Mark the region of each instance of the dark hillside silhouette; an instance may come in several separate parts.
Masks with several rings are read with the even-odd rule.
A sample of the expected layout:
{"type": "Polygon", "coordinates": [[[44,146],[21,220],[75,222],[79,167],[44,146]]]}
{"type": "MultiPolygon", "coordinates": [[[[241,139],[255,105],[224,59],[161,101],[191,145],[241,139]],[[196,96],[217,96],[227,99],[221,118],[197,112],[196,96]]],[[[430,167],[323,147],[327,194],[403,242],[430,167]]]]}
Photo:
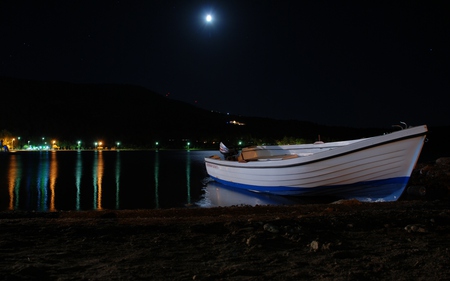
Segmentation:
{"type": "MultiPolygon", "coordinates": [[[[0,90],[2,97],[2,107],[0,119],[0,130],[6,130],[15,135],[21,135],[24,139],[45,137],[56,138],[60,141],[74,142],[80,138],[87,142],[103,139],[107,146],[113,146],[114,142],[119,141],[138,147],[153,147],[155,141],[159,141],[162,146],[170,140],[173,146],[180,145],[188,140],[195,146],[216,146],[211,142],[226,141],[237,143],[238,140],[243,140],[245,145],[268,143],[273,143],[286,137],[315,141],[320,136],[323,141],[331,141],[365,137],[392,131],[390,125],[397,124],[401,120],[393,120],[393,124],[380,124],[380,128],[365,128],[333,127],[295,120],[279,120],[257,117],[229,115],[202,109],[190,104],[170,99],[139,86],[114,84],[79,84],[63,82],[47,82],[0,77],[0,90]],[[246,124],[243,126],[229,124],[233,120],[246,124]]],[[[441,128],[434,128],[434,134],[440,136],[441,128]]],[[[261,116],[265,110],[261,108],[261,116]]]]}

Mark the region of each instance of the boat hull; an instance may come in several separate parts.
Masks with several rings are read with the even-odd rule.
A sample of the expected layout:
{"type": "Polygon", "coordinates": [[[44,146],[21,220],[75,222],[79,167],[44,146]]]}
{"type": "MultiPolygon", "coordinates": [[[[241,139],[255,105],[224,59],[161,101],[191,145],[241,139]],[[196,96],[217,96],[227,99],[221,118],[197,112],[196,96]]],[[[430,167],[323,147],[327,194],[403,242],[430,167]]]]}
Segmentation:
{"type": "MultiPolygon", "coordinates": [[[[406,187],[413,169],[416,164],[422,149],[427,130],[426,126],[422,126],[399,131],[385,135],[352,142],[348,145],[335,145],[331,143],[314,147],[315,153],[307,154],[310,145],[302,145],[277,147],[279,151],[288,149],[291,154],[299,151],[298,155],[308,155],[285,160],[281,158],[263,159],[247,162],[228,161],[210,158],[205,158],[207,172],[211,178],[223,184],[256,192],[261,192],[280,195],[321,196],[334,196],[342,198],[354,198],[366,201],[395,201],[400,197],[406,187]],[[317,152],[318,147],[322,148],[323,152],[317,152]]],[[[265,149],[275,149],[273,146],[265,149]]]]}

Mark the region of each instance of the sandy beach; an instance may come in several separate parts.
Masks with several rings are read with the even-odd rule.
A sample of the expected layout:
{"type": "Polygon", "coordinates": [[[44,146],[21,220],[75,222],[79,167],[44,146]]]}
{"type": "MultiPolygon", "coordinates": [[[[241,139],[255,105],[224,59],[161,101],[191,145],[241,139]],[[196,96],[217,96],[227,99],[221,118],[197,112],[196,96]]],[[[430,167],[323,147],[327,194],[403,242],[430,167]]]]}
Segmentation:
{"type": "Polygon", "coordinates": [[[43,213],[6,211],[0,213],[0,280],[359,280],[448,280],[450,276],[450,217],[448,189],[448,166],[438,166],[434,163],[421,165],[414,171],[413,183],[428,185],[427,195],[413,197],[395,202],[375,203],[364,203],[353,200],[339,201],[329,204],[315,204],[288,206],[247,206],[145,210],[58,212],[43,213]]]}
{"type": "Polygon", "coordinates": [[[82,212],[30,213],[2,212],[0,216],[0,271],[2,280],[219,280],[443,280],[450,276],[450,266],[448,257],[450,249],[450,220],[449,201],[411,201],[387,203],[363,203],[349,200],[334,204],[283,206],[229,207],[225,208],[82,212]]]}

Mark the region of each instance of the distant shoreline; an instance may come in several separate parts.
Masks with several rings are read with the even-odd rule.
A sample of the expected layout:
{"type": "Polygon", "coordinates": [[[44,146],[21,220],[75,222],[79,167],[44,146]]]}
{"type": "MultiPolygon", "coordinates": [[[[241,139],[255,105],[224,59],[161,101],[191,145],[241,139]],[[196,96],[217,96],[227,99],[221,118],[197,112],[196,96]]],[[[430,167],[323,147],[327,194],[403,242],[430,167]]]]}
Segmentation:
{"type": "Polygon", "coordinates": [[[22,152],[50,152],[79,151],[117,151],[115,152],[124,151],[206,151],[215,150],[213,149],[198,149],[194,148],[190,149],[171,149],[167,148],[159,149],[154,149],[138,148],[134,149],[130,148],[126,148],[124,149],[59,149],[37,150],[16,149],[5,152],[1,151],[0,153],[6,153],[5,154],[9,153],[22,152]]]}

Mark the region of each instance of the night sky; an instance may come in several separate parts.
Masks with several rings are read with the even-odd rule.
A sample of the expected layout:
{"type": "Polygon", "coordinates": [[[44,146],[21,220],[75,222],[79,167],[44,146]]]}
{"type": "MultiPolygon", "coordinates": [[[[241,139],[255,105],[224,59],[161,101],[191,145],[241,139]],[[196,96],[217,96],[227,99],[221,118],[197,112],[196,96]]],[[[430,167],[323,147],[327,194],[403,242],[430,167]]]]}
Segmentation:
{"type": "Polygon", "coordinates": [[[384,127],[404,121],[409,125],[450,125],[450,5],[445,1],[190,1],[79,1],[43,1],[0,0],[0,76],[47,81],[64,81],[76,83],[113,83],[139,85],[157,93],[210,110],[239,115],[310,121],[321,124],[357,127],[384,127]],[[208,14],[212,16],[212,22],[205,21],[208,14]]]}

